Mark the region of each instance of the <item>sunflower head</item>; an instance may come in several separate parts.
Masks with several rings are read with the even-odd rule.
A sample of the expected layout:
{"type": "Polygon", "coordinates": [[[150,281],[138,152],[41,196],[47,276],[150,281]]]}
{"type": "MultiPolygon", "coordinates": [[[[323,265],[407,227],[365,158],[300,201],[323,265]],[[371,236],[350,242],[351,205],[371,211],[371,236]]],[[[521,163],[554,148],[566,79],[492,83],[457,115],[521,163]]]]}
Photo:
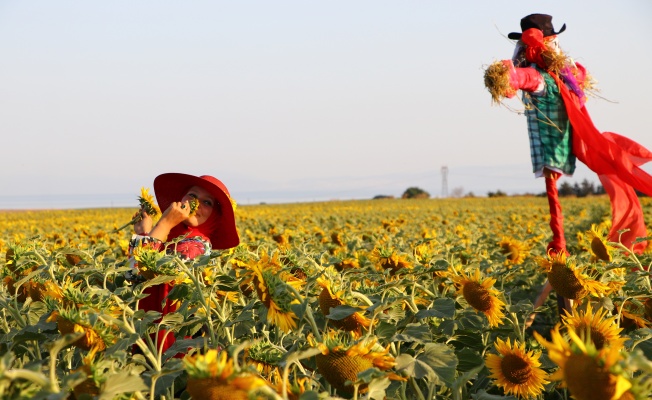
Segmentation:
{"type": "Polygon", "coordinates": [[[504,315],[502,310],[505,304],[499,297],[500,292],[493,288],[496,279],[488,278],[483,279],[479,269],[475,269],[473,273],[468,275],[463,270],[458,274],[450,277],[458,289],[458,294],[462,295],[468,304],[474,308],[477,312],[481,312],[485,314],[491,326],[495,327],[502,324],[504,315]]]}
{"type": "Polygon", "coordinates": [[[115,342],[115,336],[113,331],[97,320],[95,310],[84,307],[80,309],[74,308],[61,308],[52,312],[47,320],[49,322],[56,321],[59,332],[63,335],[74,333],[83,333],[83,335],[72,344],[84,350],[91,351],[92,354],[105,350],[108,344],[115,342]]]}
{"type": "Polygon", "coordinates": [[[570,314],[567,310],[566,315],[562,317],[564,326],[569,327],[576,332],[583,341],[592,343],[598,351],[606,346],[613,347],[622,348],[626,339],[620,336],[622,329],[617,326],[615,316],[607,317],[608,310],[600,308],[594,313],[590,302],[587,303],[586,310],[580,311],[576,306],[570,314]]]}
{"type": "Polygon", "coordinates": [[[159,251],[148,246],[137,246],[132,253],[134,258],[137,263],[139,274],[147,279],[151,279],[159,275],[179,276],[179,270],[177,266],[169,260],[165,260],[166,256],[165,252],[159,251]]]}
{"type": "MultiPolygon", "coordinates": [[[[370,368],[376,368],[382,371],[388,371],[395,366],[394,357],[389,354],[389,348],[384,348],[378,344],[375,336],[357,340],[350,334],[331,331],[325,334],[322,343],[316,342],[312,336],[308,337],[309,344],[322,352],[316,355],[316,364],[319,372],[339,393],[349,396],[354,392],[353,386],[348,382],[358,382],[358,374],[370,368]]],[[[359,386],[359,393],[365,393],[368,389],[366,383],[359,386]]],[[[398,380],[403,378],[389,372],[388,378],[398,380]]]]}
{"type": "Polygon", "coordinates": [[[5,260],[6,266],[9,271],[14,274],[20,272],[26,276],[30,271],[21,271],[26,268],[28,264],[19,265],[19,261],[24,257],[29,250],[28,248],[18,243],[10,244],[6,250],[5,255],[5,260]]]}
{"type": "MultiPolygon", "coordinates": [[[[348,305],[358,307],[353,300],[344,295],[348,292],[347,288],[343,287],[341,281],[327,271],[333,271],[333,267],[329,267],[325,271],[324,275],[317,280],[318,285],[322,287],[319,297],[319,302],[320,308],[324,316],[328,316],[332,308],[344,305],[348,305]]],[[[371,321],[359,312],[355,312],[350,315],[339,320],[329,319],[329,323],[339,329],[353,333],[356,337],[360,337],[364,331],[370,327],[371,321]]]]}
{"type": "Polygon", "coordinates": [[[566,256],[563,251],[555,254],[550,253],[546,258],[538,257],[537,262],[539,265],[547,274],[549,282],[559,295],[572,300],[578,300],[583,298],[590,294],[597,296],[603,295],[611,290],[609,286],[596,280],[591,278],[584,273],[585,268],[577,265],[574,258],[566,256]]]}
{"type": "Polygon", "coordinates": [[[156,204],[153,197],[149,192],[149,188],[141,187],[141,194],[138,199],[141,207],[147,214],[153,217],[157,216],[161,213],[160,208],[156,204]]]}
{"type": "Polygon", "coordinates": [[[254,366],[258,373],[267,378],[278,372],[279,363],[283,360],[284,353],[282,350],[268,342],[257,342],[245,350],[245,359],[247,363],[254,366]]]}
{"type": "Polygon", "coordinates": [[[568,336],[570,340],[565,339],[559,331],[559,323],[551,332],[552,341],[548,342],[536,332],[534,332],[535,337],[540,344],[547,348],[549,358],[559,366],[559,370],[549,378],[553,380],[560,381],[566,386],[574,398],[580,400],[606,400],[619,399],[631,388],[632,384],[623,374],[622,357],[619,347],[604,347],[598,351],[591,341],[581,338],[572,327],[567,327],[568,336]]]}
{"type": "Polygon", "coordinates": [[[528,250],[527,246],[523,243],[515,239],[507,237],[503,237],[503,239],[497,244],[500,248],[502,253],[506,256],[508,262],[515,264],[520,264],[524,261],[528,254],[528,250]]]}
{"type": "Polygon", "coordinates": [[[293,293],[288,287],[300,288],[304,282],[283,269],[278,259],[278,251],[271,258],[264,252],[258,261],[252,260],[247,266],[247,271],[245,281],[252,285],[260,300],[267,310],[267,321],[278,326],[285,332],[289,332],[297,327],[297,322],[298,318],[291,308],[292,304],[297,304],[298,300],[294,297],[293,293]]]}
{"type": "Polygon", "coordinates": [[[427,239],[414,247],[414,257],[420,264],[425,265],[429,265],[435,256],[439,253],[437,249],[439,243],[434,239],[427,239]]]}
{"type": "Polygon", "coordinates": [[[199,202],[197,198],[192,198],[189,203],[189,215],[191,216],[195,215],[196,212],[199,207],[199,202]]]}
{"type": "Polygon", "coordinates": [[[332,243],[340,247],[345,245],[342,235],[340,232],[332,232],[331,235],[331,239],[332,243]]]}
{"type": "Polygon", "coordinates": [[[499,338],[495,342],[494,346],[498,354],[488,354],[486,357],[486,365],[491,373],[490,377],[493,379],[496,385],[503,388],[506,394],[512,394],[521,398],[537,397],[544,390],[544,385],[548,383],[546,379],[547,373],[540,368],[541,365],[539,361],[540,353],[535,353],[532,351],[527,351],[524,344],[520,344],[516,341],[512,344],[508,338],[506,342],[499,338]]]}
{"type": "Polygon", "coordinates": [[[645,304],[642,304],[637,301],[627,300],[624,304],[620,303],[614,303],[621,310],[621,316],[620,325],[625,328],[629,328],[633,327],[638,328],[645,328],[651,326],[650,320],[652,320],[647,314],[645,304]]]}
{"type": "Polygon", "coordinates": [[[609,244],[607,239],[607,235],[604,228],[602,228],[595,224],[592,224],[591,230],[587,232],[587,236],[591,239],[590,246],[592,254],[595,258],[603,261],[610,262],[613,260],[613,254],[615,250],[613,246],[609,244]]]}
{"type": "Polygon", "coordinates": [[[251,371],[237,369],[234,365],[233,359],[229,358],[225,351],[220,352],[215,349],[211,349],[202,354],[187,356],[183,359],[184,368],[189,377],[186,391],[195,399],[229,399],[246,400],[258,390],[268,385],[266,381],[251,371]]]}
{"type": "Polygon", "coordinates": [[[402,255],[397,254],[394,249],[382,247],[375,247],[370,254],[370,258],[380,269],[389,271],[390,275],[394,275],[403,270],[408,270],[413,268],[412,264],[402,255]]]}

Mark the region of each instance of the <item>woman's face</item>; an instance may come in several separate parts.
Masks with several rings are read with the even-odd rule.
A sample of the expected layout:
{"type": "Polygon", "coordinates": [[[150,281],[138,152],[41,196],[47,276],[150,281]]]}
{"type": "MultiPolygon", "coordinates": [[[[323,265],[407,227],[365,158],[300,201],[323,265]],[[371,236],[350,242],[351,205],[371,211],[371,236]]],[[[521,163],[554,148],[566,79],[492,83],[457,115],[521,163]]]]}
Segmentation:
{"type": "Polygon", "coordinates": [[[206,222],[213,212],[218,200],[210,195],[208,191],[198,186],[193,186],[188,190],[187,194],[183,197],[182,202],[188,201],[189,203],[192,199],[196,199],[199,203],[198,209],[194,215],[189,217],[186,221],[187,225],[194,227],[198,226],[206,222]]]}

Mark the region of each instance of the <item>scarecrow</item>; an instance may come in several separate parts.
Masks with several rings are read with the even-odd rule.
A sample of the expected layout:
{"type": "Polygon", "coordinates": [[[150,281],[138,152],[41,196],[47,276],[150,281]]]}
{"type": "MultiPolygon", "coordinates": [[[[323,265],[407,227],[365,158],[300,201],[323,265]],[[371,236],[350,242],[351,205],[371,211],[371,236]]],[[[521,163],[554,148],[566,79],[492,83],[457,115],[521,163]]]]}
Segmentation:
{"type": "MultiPolygon", "coordinates": [[[[612,226],[608,235],[609,241],[620,242],[640,255],[645,249],[648,242],[638,239],[647,237],[646,227],[640,203],[635,189],[652,197],[652,177],[639,167],[652,159],[652,152],[635,142],[616,133],[599,131],[594,125],[585,106],[587,98],[586,93],[592,89],[592,81],[585,68],[579,63],[575,62],[562,51],[559,45],[558,35],[566,30],[565,23],[557,32],[552,25],[552,16],[544,14],[532,14],[520,19],[521,32],[511,32],[507,37],[516,41],[515,51],[511,60],[496,61],[486,69],[484,80],[494,102],[499,103],[505,98],[513,98],[520,89],[525,109],[533,170],[536,177],[544,177],[550,213],[550,224],[552,239],[547,246],[548,254],[568,253],[564,233],[562,211],[558,196],[557,181],[561,175],[572,176],[577,159],[597,174],[610,199],[612,215],[612,226]]],[[[544,292],[551,290],[547,283],[544,292]]]]}
{"type": "Polygon", "coordinates": [[[556,185],[560,175],[573,175],[577,158],[597,174],[611,201],[612,213],[612,225],[609,235],[609,241],[620,242],[640,254],[648,243],[635,240],[648,236],[642,211],[635,189],[652,197],[652,177],[639,167],[652,159],[652,152],[632,140],[612,132],[600,132],[594,125],[585,106],[587,97],[585,91],[591,90],[592,82],[584,67],[567,56],[559,46],[558,35],[566,30],[565,23],[559,31],[555,31],[550,14],[531,14],[521,19],[521,33],[512,32],[507,37],[517,41],[513,59],[494,62],[485,72],[485,84],[495,102],[500,103],[505,97],[512,98],[521,89],[527,122],[533,170],[537,177],[545,177],[547,194],[550,208],[550,225],[553,236],[547,247],[550,252],[567,252],[563,226],[563,218],[556,185]]]}

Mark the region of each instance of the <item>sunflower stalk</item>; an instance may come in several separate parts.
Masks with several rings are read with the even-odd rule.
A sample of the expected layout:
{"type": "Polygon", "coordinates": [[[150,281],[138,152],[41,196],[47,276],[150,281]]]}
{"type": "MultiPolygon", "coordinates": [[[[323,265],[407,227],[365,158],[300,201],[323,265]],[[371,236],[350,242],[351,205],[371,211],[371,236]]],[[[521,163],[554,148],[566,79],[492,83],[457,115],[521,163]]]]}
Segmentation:
{"type": "Polygon", "coordinates": [[[317,340],[321,342],[322,338],[319,328],[318,328],[313,316],[312,311],[310,306],[296,289],[290,285],[287,285],[287,287],[302,304],[305,304],[305,309],[304,316],[308,321],[317,340]]]}
{"type": "Polygon", "coordinates": [[[409,381],[413,387],[414,390],[417,394],[419,399],[421,400],[425,400],[425,398],[414,377],[410,376],[409,379],[409,381]]]}
{"type": "Polygon", "coordinates": [[[211,314],[212,310],[210,306],[207,304],[206,300],[203,295],[201,290],[202,286],[198,279],[186,265],[178,257],[174,257],[174,261],[179,267],[191,280],[199,296],[200,303],[201,303],[206,315],[207,323],[209,329],[210,343],[213,344],[217,343],[215,331],[213,326],[211,314]]]}
{"type": "MultiPolygon", "coordinates": [[[[134,314],[134,311],[117,296],[113,294],[112,298],[116,301],[117,306],[122,309],[122,320],[106,315],[101,315],[97,318],[108,325],[115,325],[128,334],[137,334],[133,321],[127,318],[127,313],[131,318],[134,314]]],[[[153,354],[148,345],[140,336],[135,343],[143,353],[144,356],[149,360],[156,371],[161,371],[161,365],[157,357],[153,354]]],[[[148,334],[145,338],[152,342],[148,334]]],[[[147,365],[148,368],[152,366],[147,365]]]]}
{"type": "Polygon", "coordinates": [[[361,300],[369,306],[373,306],[373,302],[365,295],[359,292],[355,291],[351,291],[351,293],[352,297],[357,299],[361,300]]]}
{"type": "MultiPolygon", "coordinates": [[[[620,248],[628,254],[630,258],[634,261],[639,271],[647,273],[647,272],[634,252],[630,249],[625,246],[619,241],[618,243],[612,243],[616,246],[620,248]]],[[[649,273],[645,275],[644,280],[645,281],[647,290],[650,291],[652,290],[652,286],[650,278],[650,274],[649,273]]]]}
{"type": "MultiPolygon", "coordinates": [[[[227,301],[226,300],[222,302],[221,310],[220,314],[216,308],[214,312],[218,313],[218,317],[223,324],[227,321],[226,312],[227,301]]],[[[232,327],[223,329],[229,343],[233,343],[234,342],[233,338],[235,334],[231,331],[235,329],[235,326],[230,326],[232,327]]],[[[217,299],[211,291],[210,295],[211,301],[217,303],[217,299]]]]}
{"type": "Polygon", "coordinates": [[[18,304],[18,289],[16,289],[16,293],[13,294],[13,301],[10,303],[4,303],[4,299],[0,300],[0,305],[3,305],[2,309],[7,309],[13,318],[20,329],[24,329],[27,325],[27,324],[20,311],[20,308],[18,304]]]}
{"type": "Polygon", "coordinates": [[[56,393],[53,389],[51,381],[46,377],[43,373],[25,369],[13,369],[9,370],[3,371],[2,376],[10,380],[23,379],[31,382],[44,388],[51,393],[56,393]]]}
{"type": "Polygon", "coordinates": [[[514,331],[517,335],[520,342],[525,342],[525,336],[526,324],[523,324],[523,326],[520,325],[517,314],[513,312],[510,312],[507,317],[507,318],[511,323],[514,329],[514,331]]]}

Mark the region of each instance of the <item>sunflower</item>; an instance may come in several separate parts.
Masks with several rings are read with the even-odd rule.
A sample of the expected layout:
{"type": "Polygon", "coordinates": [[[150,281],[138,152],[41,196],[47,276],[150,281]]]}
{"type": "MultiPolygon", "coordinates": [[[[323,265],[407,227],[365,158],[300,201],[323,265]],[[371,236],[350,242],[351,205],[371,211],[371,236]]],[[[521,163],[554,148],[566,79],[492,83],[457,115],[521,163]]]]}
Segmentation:
{"type": "Polygon", "coordinates": [[[494,345],[499,354],[488,354],[486,357],[486,365],[491,372],[490,378],[494,379],[496,385],[503,388],[506,394],[512,394],[522,398],[536,397],[542,392],[545,384],[549,383],[546,379],[546,372],[540,368],[541,364],[539,361],[540,353],[535,353],[532,351],[526,351],[525,344],[520,344],[515,340],[512,346],[509,337],[506,342],[498,337],[494,345]]]}
{"type": "Polygon", "coordinates": [[[340,232],[332,232],[331,235],[331,239],[332,243],[338,246],[344,246],[344,241],[340,232]]]}
{"type": "Polygon", "coordinates": [[[586,311],[579,311],[576,306],[570,314],[567,310],[565,315],[561,317],[564,325],[571,328],[578,334],[583,341],[590,342],[599,350],[606,346],[622,348],[626,339],[620,336],[620,332],[624,329],[618,327],[615,322],[616,317],[606,317],[608,311],[604,309],[599,309],[594,314],[590,301],[586,307],[586,311]]]}
{"type": "Polygon", "coordinates": [[[645,311],[645,314],[648,319],[652,320],[652,297],[648,297],[643,303],[645,311]]]}
{"type": "Polygon", "coordinates": [[[403,269],[408,270],[413,268],[412,264],[402,256],[395,253],[393,249],[375,247],[370,255],[370,260],[383,270],[389,270],[390,275],[394,275],[403,269]]]}
{"type": "Polygon", "coordinates": [[[85,377],[85,380],[78,384],[73,387],[72,389],[74,396],[73,398],[78,399],[85,397],[93,398],[95,396],[99,396],[100,392],[100,389],[94,377],[95,373],[95,370],[91,364],[84,363],[81,367],[71,372],[76,373],[81,373],[82,377],[85,377]]]}
{"type": "Polygon", "coordinates": [[[161,212],[160,208],[156,204],[153,197],[149,192],[149,188],[141,187],[141,194],[138,200],[141,207],[144,211],[152,217],[158,216],[161,212]]]}
{"type": "Polygon", "coordinates": [[[482,279],[481,272],[476,268],[474,273],[467,276],[464,271],[460,271],[459,275],[450,275],[451,279],[458,288],[458,295],[462,295],[469,305],[471,305],[476,311],[484,313],[489,321],[490,326],[495,327],[503,323],[504,314],[502,309],[506,304],[498,297],[500,292],[493,288],[493,284],[497,281],[494,278],[488,278],[482,279]]]}
{"type": "Polygon", "coordinates": [[[603,261],[610,262],[613,260],[613,254],[616,249],[608,242],[607,235],[605,226],[604,228],[592,223],[591,230],[586,233],[591,239],[591,245],[590,243],[591,252],[595,258],[603,261]]]}
{"type": "Polygon", "coordinates": [[[246,400],[262,388],[269,387],[268,383],[259,376],[247,370],[238,370],[234,365],[233,359],[230,359],[225,351],[219,352],[215,349],[209,349],[203,354],[197,354],[186,356],[183,360],[184,368],[188,374],[187,391],[193,399],[222,400],[246,400]]]}
{"type": "Polygon", "coordinates": [[[621,303],[615,303],[616,306],[620,311],[621,316],[620,325],[626,328],[634,327],[639,328],[647,328],[652,324],[646,319],[647,315],[645,306],[646,305],[627,300],[621,308],[621,303]]]}
{"type": "Polygon", "coordinates": [[[536,260],[538,264],[547,274],[548,280],[552,286],[559,295],[572,300],[578,300],[583,298],[590,294],[596,296],[601,296],[611,291],[608,285],[591,278],[584,273],[584,268],[575,265],[574,259],[561,252],[555,254],[550,253],[546,258],[540,257],[536,260]]]}
{"type": "MultiPolygon", "coordinates": [[[[341,289],[333,277],[335,273],[330,267],[323,276],[317,279],[317,283],[322,287],[319,297],[319,304],[323,315],[327,317],[330,313],[331,308],[343,305],[350,305],[351,299],[343,299],[344,295],[346,291],[341,289]]],[[[356,337],[360,337],[363,330],[370,328],[371,321],[359,312],[354,313],[340,320],[328,319],[329,323],[341,330],[352,332],[356,337]]]]}
{"type": "Polygon", "coordinates": [[[80,348],[91,352],[91,354],[105,350],[108,344],[112,344],[116,339],[110,329],[102,326],[97,322],[90,322],[97,319],[93,316],[94,310],[86,308],[79,310],[74,308],[68,309],[62,309],[53,311],[46,321],[49,322],[56,321],[59,332],[63,335],[74,333],[83,333],[83,335],[72,344],[80,348]]]}
{"type": "Polygon", "coordinates": [[[503,239],[497,244],[500,248],[502,253],[506,256],[508,262],[515,264],[521,264],[525,259],[528,255],[528,246],[521,242],[515,239],[507,237],[503,237],[503,239]]]}
{"type": "Polygon", "coordinates": [[[416,260],[423,265],[429,265],[431,261],[438,253],[437,247],[439,244],[435,239],[429,239],[417,245],[414,249],[414,255],[416,260]]]}
{"type": "Polygon", "coordinates": [[[194,216],[199,206],[199,202],[197,198],[192,198],[189,203],[189,216],[194,216]]]}
{"type": "Polygon", "coordinates": [[[164,275],[178,277],[177,282],[183,281],[186,277],[185,275],[180,273],[180,269],[176,264],[172,262],[172,258],[162,251],[157,250],[146,245],[147,246],[139,246],[134,249],[132,253],[137,264],[138,272],[140,275],[147,279],[152,279],[157,276],[164,275]]]}
{"type": "Polygon", "coordinates": [[[351,269],[356,269],[360,268],[360,265],[358,260],[357,255],[353,257],[343,257],[334,263],[334,265],[338,272],[340,272],[351,269]]]}
{"type": "MultiPolygon", "coordinates": [[[[339,333],[335,331],[329,331],[324,337],[321,343],[316,342],[312,336],[307,337],[311,346],[319,349],[321,353],[316,355],[316,363],[318,372],[342,395],[351,396],[354,392],[354,387],[346,381],[357,382],[359,373],[374,367],[382,371],[387,371],[395,367],[394,357],[389,354],[389,346],[385,349],[377,343],[377,339],[372,337],[356,340],[349,333],[339,333]]],[[[394,373],[388,373],[387,378],[394,380],[405,380],[394,373]]],[[[368,389],[366,384],[361,384],[357,393],[365,393],[368,389]]]]}
{"type": "Polygon", "coordinates": [[[298,304],[299,300],[295,299],[292,293],[287,287],[291,286],[298,290],[303,285],[303,281],[298,279],[288,272],[283,270],[278,260],[278,252],[274,253],[273,257],[269,257],[264,251],[259,260],[250,262],[247,266],[247,275],[244,282],[252,285],[261,301],[267,310],[267,321],[272,324],[277,326],[286,333],[296,328],[298,318],[291,308],[291,304],[298,304]]]}
{"type": "Polygon", "coordinates": [[[259,374],[269,380],[271,377],[278,378],[279,363],[283,360],[284,352],[276,346],[267,342],[258,342],[244,350],[245,357],[244,358],[248,364],[253,366],[259,374]]]}
{"type": "MultiPolygon", "coordinates": [[[[154,218],[158,217],[161,213],[160,208],[156,204],[152,195],[150,194],[148,189],[144,187],[141,187],[141,193],[138,198],[140,209],[144,210],[147,214],[154,218]]],[[[120,227],[115,229],[115,233],[142,220],[141,212],[137,212],[131,221],[120,227]]]]}
{"type": "Polygon", "coordinates": [[[567,387],[573,397],[578,400],[613,400],[620,399],[632,386],[631,382],[619,371],[622,371],[620,347],[604,347],[598,350],[588,338],[582,339],[572,327],[566,326],[570,342],[563,338],[559,330],[560,326],[558,323],[551,332],[552,341],[548,342],[538,332],[534,332],[536,340],[548,350],[548,357],[559,366],[559,370],[549,377],[554,381],[561,381],[563,386],[567,387]]]}

